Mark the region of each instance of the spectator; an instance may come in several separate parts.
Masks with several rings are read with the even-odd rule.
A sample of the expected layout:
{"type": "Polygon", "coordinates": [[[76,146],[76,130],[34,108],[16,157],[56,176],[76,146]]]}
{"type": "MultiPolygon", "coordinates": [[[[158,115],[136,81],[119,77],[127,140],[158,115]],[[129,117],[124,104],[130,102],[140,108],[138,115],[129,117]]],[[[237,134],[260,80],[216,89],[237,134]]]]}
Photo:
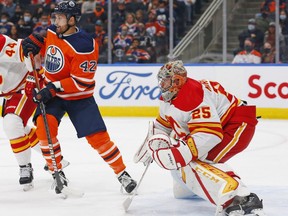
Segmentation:
{"type": "Polygon", "coordinates": [[[18,22],[17,28],[18,32],[20,38],[25,38],[29,36],[33,31],[33,29],[35,25],[33,21],[32,20],[32,15],[30,11],[27,10],[24,12],[23,19],[20,19],[18,22]]]}
{"type": "Polygon", "coordinates": [[[288,21],[287,14],[286,10],[281,10],[280,13],[279,17],[280,19],[280,24],[281,32],[283,35],[285,42],[286,47],[288,44],[288,21]]]}
{"type": "Polygon", "coordinates": [[[254,47],[255,47],[255,43],[254,43],[253,39],[249,38],[246,38],[244,42],[244,50],[238,53],[234,58],[232,62],[233,64],[238,63],[252,63],[257,64],[261,63],[261,53],[257,51],[254,47]]]}
{"type": "Polygon", "coordinates": [[[106,32],[103,28],[103,24],[101,20],[97,20],[95,24],[95,31],[96,32],[92,33],[92,37],[94,38],[98,45],[99,49],[99,57],[98,62],[101,63],[107,63],[107,59],[108,53],[107,54],[108,42],[108,37],[106,32]]]}
{"type": "Polygon", "coordinates": [[[158,7],[159,5],[159,0],[151,0],[148,6],[148,13],[150,13],[150,11],[154,10],[155,12],[158,7]]]}
{"type": "Polygon", "coordinates": [[[18,35],[17,28],[14,24],[11,28],[10,35],[8,36],[16,41],[19,39],[18,35]]]}
{"type": "Polygon", "coordinates": [[[13,17],[15,12],[16,4],[12,1],[14,0],[5,0],[5,3],[2,9],[2,13],[6,13],[10,16],[8,17],[13,17]]]}
{"type": "MultiPolygon", "coordinates": [[[[276,4],[275,0],[264,0],[266,1],[262,2],[261,6],[261,10],[262,9],[268,10],[271,13],[275,13],[276,8],[276,4]]],[[[286,5],[285,0],[280,0],[279,3],[280,10],[281,9],[285,9],[286,5]]]]}
{"type": "Polygon", "coordinates": [[[42,37],[46,37],[47,31],[48,28],[51,23],[49,18],[48,14],[43,13],[38,23],[37,22],[34,28],[33,27],[33,32],[37,34],[40,34],[42,37]]]}
{"type": "Polygon", "coordinates": [[[126,13],[125,9],[126,9],[125,3],[121,1],[122,2],[118,2],[116,6],[117,6],[115,11],[114,9],[114,12],[112,16],[112,31],[115,32],[116,32],[120,25],[121,26],[125,21],[126,17],[126,13]]]}
{"type": "MultiPolygon", "coordinates": [[[[174,37],[174,43],[175,47],[177,43],[185,34],[185,29],[187,25],[188,29],[193,23],[193,19],[189,19],[189,15],[188,14],[182,12],[187,10],[189,9],[185,8],[190,6],[186,6],[184,2],[181,0],[175,0],[177,1],[173,1],[173,7],[175,20],[174,23],[175,34],[176,33],[174,37]]],[[[191,18],[195,16],[194,15],[192,16],[191,14],[191,18]]]]}
{"type": "Polygon", "coordinates": [[[141,8],[141,4],[142,3],[138,2],[138,0],[125,0],[127,1],[123,1],[125,2],[126,12],[127,13],[134,13],[139,9],[141,8]]]}
{"type": "Polygon", "coordinates": [[[157,40],[161,40],[162,37],[165,37],[166,33],[166,26],[161,24],[161,22],[158,22],[156,19],[156,12],[153,10],[149,12],[148,16],[148,20],[146,24],[145,25],[146,31],[152,36],[156,36],[157,40]]]}
{"type": "Polygon", "coordinates": [[[149,63],[151,58],[151,57],[147,51],[143,49],[139,48],[139,44],[140,44],[139,38],[134,38],[132,43],[128,50],[127,49],[126,56],[126,61],[130,62],[131,63],[149,63]]]}
{"type": "Polygon", "coordinates": [[[106,26],[101,26],[105,29],[107,29],[107,14],[104,8],[101,4],[96,4],[96,8],[94,10],[94,16],[92,22],[95,23],[99,20],[103,23],[101,24],[106,26]]]}
{"type": "Polygon", "coordinates": [[[275,49],[273,49],[271,44],[269,42],[265,42],[264,44],[262,57],[261,58],[261,63],[275,63],[275,49]]]}
{"type": "MultiPolygon", "coordinates": [[[[193,25],[194,13],[194,5],[196,1],[197,0],[184,0],[185,6],[186,21],[186,25],[188,26],[192,26],[193,25]]],[[[176,1],[179,2],[184,2],[182,1],[176,1]]]]}
{"type": "Polygon", "coordinates": [[[264,40],[264,34],[261,30],[256,27],[256,23],[255,19],[249,19],[247,29],[241,32],[238,37],[239,41],[239,46],[241,51],[242,50],[244,49],[244,42],[246,38],[251,38],[254,40],[255,44],[255,49],[258,51],[260,51],[262,46],[263,46],[264,40]]]}
{"type": "Polygon", "coordinates": [[[106,11],[107,9],[107,7],[108,1],[104,0],[95,0],[96,4],[98,4],[102,6],[106,11]]]}
{"type": "Polygon", "coordinates": [[[139,8],[146,12],[147,10],[148,12],[148,8],[149,6],[150,0],[141,0],[143,1],[139,2],[140,4],[139,8]]]}
{"type": "Polygon", "coordinates": [[[23,17],[23,11],[20,5],[18,3],[15,8],[15,11],[14,16],[10,18],[10,22],[14,23],[15,24],[18,22],[21,17],[22,15],[23,17]]]}
{"type": "Polygon", "coordinates": [[[118,30],[118,32],[121,32],[123,26],[127,26],[128,28],[128,35],[132,35],[130,36],[135,37],[138,33],[139,32],[137,24],[135,17],[135,14],[133,13],[127,13],[126,16],[125,23],[120,26],[118,30]]]}
{"type": "Polygon", "coordinates": [[[155,63],[157,62],[156,45],[156,40],[155,36],[150,36],[152,35],[148,34],[143,23],[138,23],[139,34],[136,36],[139,37],[139,43],[140,41],[139,47],[143,49],[146,48],[147,51],[151,57],[151,62],[155,63]]]}
{"type": "Polygon", "coordinates": [[[1,14],[0,29],[0,34],[3,34],[9,36],[11,32],[11,28],[14,24],[13,23],[8,21],[9,19],[9,14],[5,12],[1,14]]]}
{"type": "MultiPolygon", "coordinates": [[[[40,19],[44,12],[44,9],[42,5],[38,7],[37,8],[33,14],[32,13],[33,20],[36,20],[35,24],[36,23],[40,20],[40,19]]],[[[50,13],[45,13],[48,14],[50,13]]]]}
{"type": "MultiPolygon", "coordinates": [[[[270,21],[269,26],[268,30],[265,32],[264,41],[265,42],[269,42],[271,44],[272,48],[276,48],[275,47],[276,31],[275,22],[271,22],[270,21]]],[[[280,46],[285,46],[284,38],[282,34],[281,33],[280,31],[279,36],[279,40],[280,46]]]]}
{"type": "Polygon", "coordinates": [[[113,50],[114,56],[114,62],[121,62],[124,60],[124,56],[127,50],[132,43],[133,37],[130,35],[128,35],[128,27],[124,25],[123,27],[122,25],[122,29],[120,34],[116,34],[116,35],[113,40],[114,52],[113,50]]]}
{"type": "MultiPolygon", "coordinates": [[[[157,48],[156,53],[157,51],[157,57],[161,55],[166,55],[167,53],[167,40],[166,29],[167,29],[165,24],[164,21],[160,20],[156,20],[156,12],[153,10],[149,12],[148,17],[148,21],[145,25],[146,30],[151,37],[155,37],[156,39],[156,44],[157,48]]],[[[163,18],[160,15],[159,19],[163,18]]]]}
{"type": "Polygon", "coordinates": [[[263,32],[263,33],[267,31],[269,26],[269,23],[274,20],[269,17],[270,13],[269,10],[265,10],[264,7],[262,10],[261,8],[261,13],[256,15],[255,17],[256,17],[255,19],[257,28],[263,32]]]}
{"type": "Polygon", "coordinates": [[[46,2],[42,4],[43,10],[43,12],[49,14],[53,13],[56,6],[56,3],[54,2],[50,2],[48,3],[46,2]]]}
{"type": "Polygon", "coordinates": [[[158,20],[162,20],[166,25],[168,22],[169,16],[169,12],[167,7],[166,6],[166,2],[163,0],[159,0],[159,4],[157,9],[156,10],[156,19],[158,20]]]}
{"type": "Polygon", "coordinates": [[[93,0],[86,0],[82,3],[81,8],[81,12],[82,14],[93,13],[94,9],[96,5],[96,2],[93,0]]]}
{"type": "Polygon", "coordinates": [[[144,10],[140,9],[138,9],[135,14],[135,18],[137,23],[146,23],[147,19],[147,15],[144,10]]]}

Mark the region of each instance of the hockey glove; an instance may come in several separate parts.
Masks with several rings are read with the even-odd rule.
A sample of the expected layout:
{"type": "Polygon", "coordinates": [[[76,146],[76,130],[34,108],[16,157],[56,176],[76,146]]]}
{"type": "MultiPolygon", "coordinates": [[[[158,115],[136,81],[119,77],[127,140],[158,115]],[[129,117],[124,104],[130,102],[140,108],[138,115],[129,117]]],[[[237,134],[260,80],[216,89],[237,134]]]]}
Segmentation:
{"type": "MultiPolygon", "coordinates": [[[[176,140],[171,137],[168,136],[163,134],[158,134],[151,136],[148,142],[148,150],[152,157],[155,162],[162,168],[170,170],[175,170],[185,166],[193,160],[193,156],[190,148],[186,142],[187,139],[183,140],[176,140]]],[[[189,140],[191,143],[193,140],[189,140]]],[[[189,139],[191,138],[192,139],[189,135],[189,139]]]]}
{"type": "Polygon", "coordinates": [[[148,128],[148,132],[144,141],[135,154],[133,159],[135,163],[142,162],[144,162],[143,163],[145,167],[148,163],[150,161],[152,162],[153,160],[151,161],[151,157],[149,153],[148,154],[147,145],[148,141],[151,136],[157,134],[166,134],[165,132],[155,127],[155,126],[152,120],[151,122],[150,120],[148,128]]]}
{"type": "Polygon", "coordinates": [[[39,91],[38,90],[34,88],[33,91],[33,100],[35,103],[39,103],[41,102],[46,103],[54,97],[55,97],[57,92],[60,92],[60,88],[58,88],[51,82],[49,82],[46,86],[39,91]]]}
{"type": "MultiPolygon", "coordinates": [[[[32,97],[33,95],[33,91],[36,87],[35,76],[34,78],[33,72],[29,72],[26,78],[25,89],[25,93],[27,97],[32,97]]],[[[39,71],[41,70],[37,70],[39,78],[39,83],[41,88],[43,85],[43,78],[42,74],[39,74],[39,71]]]]}
{"type": "Polygon", "coordinates": [[[31,52],[34,56],[38,54],[41,48],[43,47],[44,43],[44,38],[38,34],[33,33],[27,37],[26,38],[22,40],[22,46],[23,52],[25,57],[28,57],[30,51],[31,52]]]}

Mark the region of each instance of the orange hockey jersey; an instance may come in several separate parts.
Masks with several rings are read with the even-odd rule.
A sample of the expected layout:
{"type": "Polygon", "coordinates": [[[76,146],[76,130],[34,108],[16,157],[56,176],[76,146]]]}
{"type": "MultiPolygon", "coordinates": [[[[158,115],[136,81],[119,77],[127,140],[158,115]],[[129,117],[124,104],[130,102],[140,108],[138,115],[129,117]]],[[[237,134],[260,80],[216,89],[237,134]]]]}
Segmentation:
{"type": "Polygon", "coordinates": [[[44,64],[45,72],[44,70],[45,79],[45,83],[57,81],[59,80],[64,91],[57,93],[57,96],[67,100],[74,100],[86,98],[92,96],[94,92],[95,84],[94,76],[97,68],[98,58],[98,46],[94,39],[88,34],[81,30],[74,34],[62,37],[61,39],[56,35],[55,26],[53,25],[48,29],[44,47],[42,48],[41,52],[45,57],[44,64]]]}

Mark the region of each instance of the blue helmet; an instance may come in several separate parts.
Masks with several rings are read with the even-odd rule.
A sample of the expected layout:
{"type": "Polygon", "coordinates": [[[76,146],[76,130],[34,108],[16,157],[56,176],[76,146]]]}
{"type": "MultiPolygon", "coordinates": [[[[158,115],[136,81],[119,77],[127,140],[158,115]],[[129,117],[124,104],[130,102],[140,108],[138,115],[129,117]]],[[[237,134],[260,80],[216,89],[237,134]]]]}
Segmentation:
{"type": "Polygon", "coordinates": [[[73,15],[78,23],[81,17],[81,9],[80,5],[76,3],[77,2],[70,0],[72,1],[65,1],[58,3],[54,10],[54,13],[60,13],[65,14],[68,20],[69,20],[73,15]]]}

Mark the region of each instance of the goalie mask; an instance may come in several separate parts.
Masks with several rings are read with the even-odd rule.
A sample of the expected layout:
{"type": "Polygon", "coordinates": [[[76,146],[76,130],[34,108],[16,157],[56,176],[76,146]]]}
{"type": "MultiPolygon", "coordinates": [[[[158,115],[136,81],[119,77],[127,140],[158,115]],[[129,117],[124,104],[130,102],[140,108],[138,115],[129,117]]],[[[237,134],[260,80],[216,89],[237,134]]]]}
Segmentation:
{"type": "Polygon", "coordinates": [[[162,97],[165,102],[169,102],[170,101],[174,98],[176,97],[178,92],[185,83],[187,79],[187,72],[183,65],[183,62],[179,60],[175,61],[171,61],[162,66],[159,71],[157,76],[158,80],[158,84],[160,88],[162,97]]]}

